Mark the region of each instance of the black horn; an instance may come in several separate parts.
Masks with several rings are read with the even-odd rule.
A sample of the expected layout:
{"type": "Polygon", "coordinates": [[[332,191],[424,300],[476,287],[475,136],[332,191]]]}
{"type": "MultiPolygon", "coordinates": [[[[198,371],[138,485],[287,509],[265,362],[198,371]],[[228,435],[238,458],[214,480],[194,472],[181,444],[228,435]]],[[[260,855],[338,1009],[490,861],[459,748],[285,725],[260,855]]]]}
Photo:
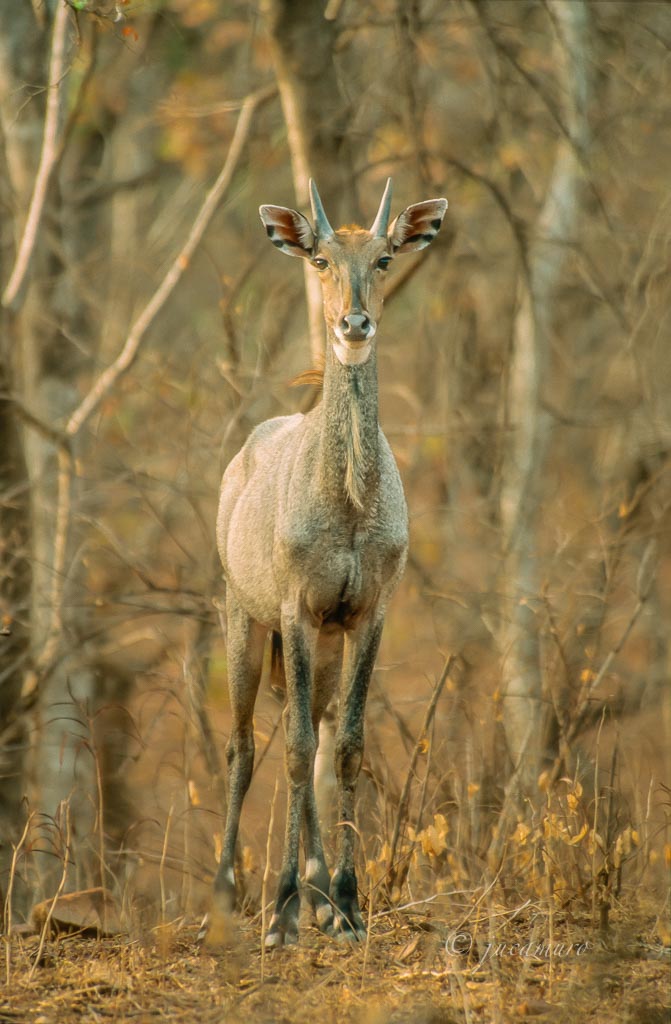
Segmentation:
{"type": "Polygon", "coordinates": [[[375,237],[386,237],[389,221],[391,205],[392,189],[392,180],[390,176],[387,180],[386,185],[375,220],[370,229],[370,233],[375,237]]]}
{"type": "Polygon", "coordinates": [[[327,218],[314,180],[311,178],[309,181],[309,188],[313,217],[317,236],[321,239],[327,239],[333,236],[334,232],[327,218]]]}

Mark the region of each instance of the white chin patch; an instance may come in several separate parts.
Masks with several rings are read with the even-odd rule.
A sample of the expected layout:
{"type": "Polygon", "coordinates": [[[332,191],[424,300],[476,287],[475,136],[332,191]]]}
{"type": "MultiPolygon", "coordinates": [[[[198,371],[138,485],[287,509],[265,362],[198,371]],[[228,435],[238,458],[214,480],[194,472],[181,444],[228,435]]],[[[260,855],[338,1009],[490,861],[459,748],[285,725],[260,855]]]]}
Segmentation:
{"type": "Polygon", "coordinates": [[[346,340],[340,336],[337,330],[333,347],[337,358],[341,364],[352,366],[360,365],[366,362],[369,358],[372,346],[372,340],[376,332],[376,327],[373,326],[366,340],[362,342],[354,343],[346,340]]]}

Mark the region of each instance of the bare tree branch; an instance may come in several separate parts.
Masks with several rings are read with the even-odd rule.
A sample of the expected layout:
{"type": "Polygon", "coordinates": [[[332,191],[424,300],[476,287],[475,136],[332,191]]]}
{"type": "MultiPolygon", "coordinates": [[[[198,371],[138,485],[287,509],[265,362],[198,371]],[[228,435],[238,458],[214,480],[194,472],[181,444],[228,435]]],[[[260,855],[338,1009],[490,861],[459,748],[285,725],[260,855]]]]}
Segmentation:
{"type": "Polygon", "coordinates": [[[58,136],[62,86],[65,73],[66,41],[66,30],[69,17],[69,10],[63,3],[56,7],[53,26],[42,149],[31,200],[26,221],[13,268],[2,298],[2,304],[13,311],[19,307],[34,251],[51,175],[59,155],[58,136]]]}
{"type": "MultiPolygon", "coordinates": [[[[147,331],[171,295],[186,269],[235,173],[257,109],[276,95],[276,86],[269,86],[248,95],[243,103],[226,159],[219,175],[204,201],[184,244],[155,292],[132,326],[122,350],[114,361],[101,373],[79,405],[70,416],[64,430],[66,438],[71,439],[75,437],[106,396],[133,364],[147,331]]],[[[38,673],[44,673],[55,657],[62,634],[62,611],[69,529],[73,466],[71,455],[66,446],[60,446],[58,460],[58,490],[52,583],[50,602],[51,618],[48,637],[37,663],[38,673]]]]}
{"type": "Polygon", "coordinates": [[[274,97],[277,91],[275,86],[270,86],[249,95],[244,101],[225,163],[217,179],[205,199],[182,248],[174,260],[163,280],[131,328],[123,348],[112,364],[104,370],[78,407],[69,418],[65,431],[68,436],[74,437],[111,389],[134,362],[145,334],[171,295],[187,267],[232,179],[248,136],[253,117],[258,107],[274,97]]]}

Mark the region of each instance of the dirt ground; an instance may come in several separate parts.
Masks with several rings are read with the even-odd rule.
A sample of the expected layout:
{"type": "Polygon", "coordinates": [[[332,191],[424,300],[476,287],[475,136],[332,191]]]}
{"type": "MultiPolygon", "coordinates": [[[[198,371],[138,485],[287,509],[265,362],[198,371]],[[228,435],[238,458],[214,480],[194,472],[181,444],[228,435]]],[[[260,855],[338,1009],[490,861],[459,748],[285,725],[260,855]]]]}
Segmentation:
{"type": "Polygon", "coordinates": [[[68,934],[46,941],[38,958],[40,935],[16,936],[4,944],[3,989],[0,998],[0,1022],[39,1024],[112,1021],[145,1024],[156,1021],[206,1024],[224,1022],[307,1024],[345,1022],[360,1024],[437,1024],[534,1021],[640,1024],[663,1024],[671,1019],[669,952],[661,943],[656,916],[633,918],[621,911],[605,942],[585,922],[567,918],[550,920],[525,909],[501,927],[485,923],[451,932],[432,906],[382,913],[374,917],[368,943],[354,948],[330,941],[306,924],[297,947],[262,955],[260,921],[253,919],[236,922],[226,951],[209,951],[199,944],[197,923],[171,923],[138,937],[99,938],[68,934]]]}

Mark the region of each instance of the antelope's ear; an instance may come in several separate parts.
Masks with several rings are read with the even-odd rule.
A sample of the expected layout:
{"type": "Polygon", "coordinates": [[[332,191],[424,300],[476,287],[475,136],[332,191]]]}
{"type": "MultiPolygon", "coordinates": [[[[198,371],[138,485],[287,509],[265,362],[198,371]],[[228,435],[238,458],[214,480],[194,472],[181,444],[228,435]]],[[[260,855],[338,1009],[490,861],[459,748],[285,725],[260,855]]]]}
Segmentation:
{"type": "Polygon", "coordinates": [[[448,204],[447,200],[442,198],[425,201],[408,207],[399,214],[390,227],[388,234],[392,251],[398,254],[414,252],[426,247],[434,240],[441,226],[448,204]]]}
{"type": "Polygon", "coordinates": [[[259,208],[260,215],[272,244],[281,251],[290,255],[305,258],[311,258],[315,242],[313,230],[305,217],[296,211],[278,206],[264,205],[259,208]]]}

